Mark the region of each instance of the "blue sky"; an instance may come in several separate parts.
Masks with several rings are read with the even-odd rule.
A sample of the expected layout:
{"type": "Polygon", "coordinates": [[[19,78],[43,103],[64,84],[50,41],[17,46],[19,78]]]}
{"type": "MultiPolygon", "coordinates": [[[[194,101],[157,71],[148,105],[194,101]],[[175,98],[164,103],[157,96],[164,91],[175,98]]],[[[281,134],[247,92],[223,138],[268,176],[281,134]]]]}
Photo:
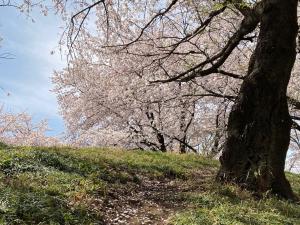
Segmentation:
{"type": "Polygon", "coordinates": [[[50,91],[54,87],[51,83],[51,77],[54,70],[59,70],[66,65],[65,60],[61,58],[58,47],[58,42],[60,37],[62,22],[59,17],[54,15],[44,16],[35,10],[30,16],[36,21],[34,22],[16,10],[11,8],[0,7],[0,37],[4,39],[1,43],[0,54],[6,52],[13,54],[14,59],[4,60],[0,58],[0,87],[6,91],[0,91],[0,101],[8,111],[17,112],[24,111],[32,115],[35,121],[46,118],[49,122],[51,130],[48,135],[57,135],[64,131],[63,121],[58,112],[59,111],[56,99],[55,94],[50,91]],[[49,54],[52,50],[56,51],[54,55],[49,54]],[[5,94],[9,92],[9,97],[5,94]]]}

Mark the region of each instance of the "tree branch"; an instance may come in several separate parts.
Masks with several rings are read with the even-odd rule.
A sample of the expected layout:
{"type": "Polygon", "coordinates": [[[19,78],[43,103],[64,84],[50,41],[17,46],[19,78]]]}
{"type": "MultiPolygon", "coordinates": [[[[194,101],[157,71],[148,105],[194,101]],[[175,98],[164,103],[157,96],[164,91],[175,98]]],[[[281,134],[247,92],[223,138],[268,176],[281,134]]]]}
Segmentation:
{"type": "Polygon", "coordinates": [[[246,35],[254,31],[260,21],[261,9],[263,1],[260,5],[259,3],[256,7],[246,14],[240,26],[240,27],[228,41],[226,45],[220,52],[216,54],[212,57],[198,64],[192,68],[186,71],[181,73],[178,75],[168,79],[152,81],[154,83],[160,82],[161,83],[174,82],[172,81],[186,82],[191,80],[197,77],[203,77],[215,73],[217,73],[219,69],[224,63],[231,54],[233,50],[237,47],[241,40],[243,40],[246,35]],[[213,65],[208,68],[203,70],[204,67],[209,64],[213,65]]]}

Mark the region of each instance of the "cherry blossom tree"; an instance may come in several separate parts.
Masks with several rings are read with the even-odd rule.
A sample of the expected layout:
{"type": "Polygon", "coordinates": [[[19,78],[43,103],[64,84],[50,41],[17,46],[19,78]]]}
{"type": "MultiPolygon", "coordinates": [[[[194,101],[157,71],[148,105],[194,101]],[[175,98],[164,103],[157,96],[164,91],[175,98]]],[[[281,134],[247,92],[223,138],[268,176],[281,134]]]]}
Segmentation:
{"type": "MultiPolygon", "coordinates": [[[[69,21],[65,35],[68,48],[69,66],[65,71],[56,74],[54,80],[64,115],[70,130],[107,128],[118,133],[130,130],[137,134],[135,138],[152,142],[161,150],[165,150],[167,145],[171,146],[173,138],[186,145],[186,140],[195,135],[191,128],[196,127],[195,131],[201,127],[193,125],[207,115],[201,113],[205,107],[214,112],[215,129],[214,142],[217,146],[220,139],[219,118],[228,119],[227,132],[224,143],[218,180],[224,182],[233,182],[259,192],[271,191],[285,198],[294,199],[294,195],[284,173],[284,166],[290,139],[290,128],[297,129],[297,113],[298,97],[294,87],[290,85],[292,95],[287,98],[287,88],[296,56],[297,16],[297,0],[259,0],[255,1],[233,0],[191,0],[187,1],[179,0],[127,1],[123,0],[75,1],[54,0],[57,11],[62,13],[64,20],[69,21]],[[182,133],[187,126],[190,130],[189,137],[182,133]],[[200,104],[204,98],[206,104],[200,104]],[[105,87],[109,88],[105,95],[105,87]]],[[[202,127],[206,127],[213,123],[206,123],[202,127]]],[[[212,135],[207,135],[206,139],[210,139],[212,135]]],[[[296,75],[291,80],[297,81],[296,75]]]]}
{"type": "Polygon", "coordinates": [[[75,49],[72,57],[80,55],[80,51],[76,52],[79,43],[96,34],[85,32],[79,33],[80,30],[84,30],[85,20],[93,7],[96,8],[96,23],[98,35],[102,41],[102,47],[113,48],[121,54],[134,55],[147,59],[148,64],[137,68],[140,76],[148,76],[150,82],[168,83],[176,81],[193,83],[210,93],[218,94],[224,97],[235,99],[229,118],[227,135],[221,160],[221,167],[218,178],[223,181],[232,181],[263,192],[270,189],[276,193],[287,198],[295,197],[284,175],[284,164],[288,148],[291,125],[286,96],[286,90],[290,77],[296,54],[297,14],[297,0],[288,1],[278,0],[246,1],[215,1],[137,1],[127,2],[102,0],[84,7],[71,17],[71,27],[69,35],[69,47],[75,49]],[[216,80],[223,75],[227,77],[222,80],[222,88],[208,87],[204,80],[216,80]],[[249,67],[240,73],[247,76],[240,76],[235,72],[240,72],[239,62],[235,57],[244,54],[248,56],[242,62],[245,68],[249,62],[249,67]],[[242,86],[233,86],[236,82],[230,81],[225,85],[226,79],[241,79],[242,86]],[[259,34],[256,42],[256,34],[256,30],[259,34]],[[250,62],[248,55],[252,56],[250,62]],[[172,67],[176,63],[176,69],[172,67]],[[271,57],[270,52],[274,53],[271,57]]]}
{"type": "MultiPolygon", "coordinates": [[[[164,85],[148,85],[146,80],[142,77],[132,72],[132,69],[146,62],[135,61],[136,57],[132,58],[125,58],[121,55],[117,54],[112,55],[108,53],[106,54],[110,57],[102,59],[96,63],[90,63],[89,59],[78,59],[72,62],[72,67],[55,75],[53,80],[56,85],[55,91],[57,92],[59,101],[63,110],[62,111],[71,136],[82,138],[77,132],[86,134],[90,130],[92,137],[98,130],[98,137],[109,130],[112,137],[108,138],[114,143],[103,141],[101,145],[105,144],[132,147],[136,147],[161,151],[174,150],[176,144],[181,152],[186,152],[187,149],[196,151],[189,143],[190,130],[195,114],[195,110],[196,99],[191,99],[183,96],[188,89],[190,91],[191,85],[172,84],[164,85]],[[119,134],[120,139],[116,138],[119,134]],[[127,65],[124,69],[121,67],[127,65]],[[118,71],[122,71],[121,75],[118,71]]],[[[98,56],[97,52],[92,53],[95,61],[98,56]]],[[[89,141],[85,143],[99,143],[99,141],[89,141]]],[[[89,56],[91,56],[91,49],[89,49],[89,56]]]]}
{"type": "MultiPolygon", "coordinates": [[[[215,76],[211,79],[196,80],[188,84],[158,84],[153,82],[170,74],[177,73],[192,67],[200,57],[204,59],[209,57],[208,52],[220,47],[216,41],[226,33],[218,30],[222,25],[225,30],[235,29],[233,21],[237,18],[234,13],[228,12],[225,17],[218,18],[216,22],[209,24],[223,9],[215,10],[214,15],[210,15],[210,11],[215,5],[209,1],[203,1],[203,16],[200,21],[203,25],[199,25],[199,11],[196,2],[180,4],[174,11],[174,17],[167,21],[163,33],[160,27],[142,31],[146,34],[148,39],[135,41],[135,37],[141,32],[140,28],[147,19],[152,17],[158,9],[157,1],[145,6],[145,2],[134,2],[135,6],[131,7],[127,4],[116,4],[112,1],[99,1],[92,5],[85,4],[75,5],[74,12],[79,11],[70,18],[71,22],[67,38],[67,43],[71,49],[70,56],[70,66],[65,72],[55,74],[54,82],[57,86],[55,90],[59,95],[59,99],[65,119],[69,125],[69,131],[74,132],[80,128],[86,130],[93,126],[106,128],[104,120],[120,124],[124,124],[121,129],[127,127],[125,132],[130,134],[129,137],[141,148],[147,147],[154,150],[166,151],[168,147],[174,150],[174,142],[178,143],[181,153],[187,149],[195,151],[194,147],[207,140],[206,149],[211,149],[214,144],[213,152],[217,153],[221,148],[224,129],[228,106],[236,94],[242,79],[239,75],[220,70],[221,76],[215,76]],[[210,33],[203,32],[201,38],[191,36],[189,40],[183,41],[170,55],[171,42],[176,42],[198,25],[204,30],[210,25],[210,33]],[[96,28],[91,33],[87,29],[92,26],[89,22],[85,24],[85,19],[93,6],[96,10],[96,28]],[[137,15],[144,7],[148,8],[143,19],[128,15],[137,15]],[[119,22],[120,14],[124,19],[121,27],[115,27],[119,22]],[[194,15],[188,15],[189,6],[193,8],[194,15]],[[189,25],[187,21],[193,16],[193,24],[189,25]],[[208,108],[219,108],[217,112],[208,108]],[[189,130],[189,135],[193,140],[186,136],[189,130]],[[211,110],[209,116],[204,115],[211,110]],[[111,21],[102,19],[108,17],[111,21]],[[105,114],[111,118],[106,119],[105,114]],[[204,103],[203,97],[208,103],[204,103]],[[120,43],[131,43],[125,45],[120,43]]],[[[231,57],[238,62],[234,66],[234,71],[240,71],[243,66],[241,57],[236,55],[231,57]]],[[[245,45],[241,45],[245,61],[251,52],[251,48],[245,45]]],[[[60,5],[61,9],[66,6],[60,5]]],[[[228,66],[233,67],[229,62],[228,66]]]]}
{"type": "Polygon", "coordinates": [[[61,145],[61,141],[54,137],[48,137],[46,133],[49,130],[48,125],[46,120],[43,120],[37,123],[34,123],[31,116],[26,113],[9,113],[4,111],[3,107],[1,107],[0,112],[0,141],[4,143],[9,145],[26,146],[56,146],[61,145]]]}

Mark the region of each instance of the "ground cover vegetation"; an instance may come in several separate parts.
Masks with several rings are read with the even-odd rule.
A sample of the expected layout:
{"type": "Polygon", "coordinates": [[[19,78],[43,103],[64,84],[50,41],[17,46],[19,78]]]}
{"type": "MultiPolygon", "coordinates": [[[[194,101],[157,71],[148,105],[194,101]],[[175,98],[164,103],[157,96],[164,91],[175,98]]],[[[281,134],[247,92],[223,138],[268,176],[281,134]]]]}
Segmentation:
{"type": "MultiPolygon", "coordinates": [[[[0,224],[179,224],[295,224],[299,224],[300,216],[300,209],[299,205],[275,197],[265,196],[258,200],[253,194],[234,185],[221,185],[215,182],[215,174],[219,166],[219,162],[198,155],[148,152],[138,150],[134,151],[127,151],[115,149],[93,148],[80,149],[68,148],[16,147],[2,146],[0,152],[0,224]]],[[[287,174],[295,193],[300,194],[300,176],[293,174],[287,174]]]]}

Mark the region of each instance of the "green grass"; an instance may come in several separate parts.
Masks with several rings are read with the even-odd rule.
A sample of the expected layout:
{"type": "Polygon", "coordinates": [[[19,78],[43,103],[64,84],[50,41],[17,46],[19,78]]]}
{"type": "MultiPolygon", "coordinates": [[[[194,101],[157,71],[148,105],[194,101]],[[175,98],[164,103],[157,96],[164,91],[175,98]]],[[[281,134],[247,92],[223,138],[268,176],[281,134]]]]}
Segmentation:
{"type": "MultiPolygon", "coordinates": [[[[186,191],[179,193],[185,207],[175,211],[170,219],[170,223],[179,225],[210,224],[300,224],[300,206],[292,203],[274,198],[268,198],[260,200],[256,200],[247,192],[233,186],[221,186],[214,183],[212,175],[204,180],[201,175],[209,171],[216,171],[218,166],[216,161],[193,155],[183,155],[136,151],[128,151],[112,149],[103,149],[89,148],[83,149],[61,148],[37,148],[0,146],[0,224],[103,224],[103,211],[101,207],[110,197],[109,192],[113,190],[125,189],[132,185],[139,185],[144,179],[160,181],[167,180],[173,180],[180,184],[190,187],[186,191]]],[[[287,174],[295,190],[300,196],[300,175],[287,174]]]]}
{"type": "Polygon", "coordinates": [[[230,225],[244,224],[259,225],[287,225],[300,224],[300,206],[292,203],[274,198],[266,198],[261,200],[253,199],[251,194],[232,186],[217,186],[203,193],[190,194],[190,204],[195,207],[190,211],[177,214],[173,219],[173,223],[179,225],[183,225],[187,224],[191,225],[202,224],[211,225],[215,224],[230,225]]]}

